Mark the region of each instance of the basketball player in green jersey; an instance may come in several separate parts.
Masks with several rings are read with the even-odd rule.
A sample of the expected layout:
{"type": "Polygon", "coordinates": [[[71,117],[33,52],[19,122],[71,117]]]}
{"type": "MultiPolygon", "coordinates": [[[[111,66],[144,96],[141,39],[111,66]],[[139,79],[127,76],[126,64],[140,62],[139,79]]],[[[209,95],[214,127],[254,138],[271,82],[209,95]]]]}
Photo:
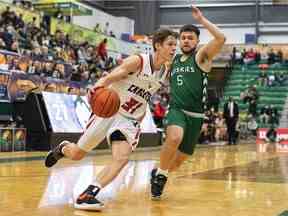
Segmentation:
{"type": "Polygon", "coordinates": [[[152,170],[151,175],[151,189],[152,199],[160,199],[168,176],[168,173],[175,170],[187,159],[189,155],[192,155],[199,136],[202,125],[204,114],[207,89],[207,73],[211,70],[213,58],[219,53],[225,41],[225,36],[217,27],[204,17],[198,8],[192,6],[192,17],[201,24],[212,34],[213,38],[209,43],[196,50],[199,40],[200,31],[195,25],[184,25],[180,30],[180,47],[183,55],[176,55],[171,66],[170,89],[170,102],[169,111],[166,117],[167,126],[166,131],[166,139],[162,147],[160,155],[160,167],[152,170]]]}

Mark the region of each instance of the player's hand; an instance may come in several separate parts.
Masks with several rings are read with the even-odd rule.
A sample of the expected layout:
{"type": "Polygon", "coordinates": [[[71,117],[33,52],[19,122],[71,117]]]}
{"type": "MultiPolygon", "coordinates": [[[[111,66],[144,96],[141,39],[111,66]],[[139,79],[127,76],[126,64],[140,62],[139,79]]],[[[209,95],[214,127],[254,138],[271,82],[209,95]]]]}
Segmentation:
{"type": "Polygon", "coordinates": [[[106,79],[104,78],[102,78],[98,80],[93,87],[89,89],[87,97],[89,102],[90,102],[91,97],[95,92],[98,88],[105,88],[107,86],[106,81],[106,79]]]}
{"type": "Polygon", "coordinates": [[[204,16],[203,15],[201,11],[196,7],[192,5],[191,8],[192,6],[192,17],[199,22],[201,21],[204,16]]]}
{"type": "Polygon", "coordinates": [[[105,78],[100,78],[91,89],[92,92],[99,88],[106,87],[107,86],[105,80],[106,82],[105,78]]]}
{"type": "Polygon", "coordinates": [[[95,85],[88,90],[87,98],[89,103],[91,104],[91,100],[93,95],[97,89],[101,88],[105,88],[103,86],[99,86],[95,85]]]}

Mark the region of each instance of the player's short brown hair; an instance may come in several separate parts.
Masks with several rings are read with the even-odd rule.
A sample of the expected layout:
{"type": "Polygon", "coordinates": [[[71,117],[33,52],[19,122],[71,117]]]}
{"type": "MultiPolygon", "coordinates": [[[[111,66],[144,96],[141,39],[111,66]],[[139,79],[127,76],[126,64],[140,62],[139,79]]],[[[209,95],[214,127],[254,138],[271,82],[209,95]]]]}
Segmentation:
{"type": "Polygon", "coordinates": [[[178,37],[178,33],[175,32],[169,29],[165,28],[162,28],[160,29],[155,32],[154,33],[152,37],[152,42],[154,51],[156,51],[156,43],[160,43],[162,45],[165,40],[170,36],[172,36],[176,38],[178,37]]]}

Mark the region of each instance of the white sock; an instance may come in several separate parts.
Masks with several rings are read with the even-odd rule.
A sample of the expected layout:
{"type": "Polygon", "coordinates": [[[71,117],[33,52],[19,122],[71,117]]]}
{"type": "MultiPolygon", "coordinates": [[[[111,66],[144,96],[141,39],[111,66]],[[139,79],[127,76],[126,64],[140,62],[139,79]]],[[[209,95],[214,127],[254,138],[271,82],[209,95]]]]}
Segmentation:
{"type": "Polygon", "coordinates": [[[95,186],[101,189],[102,189],[102,187],[100,183],[96,180],[92,182],[91,185],[95,186]]]}
{"type": "Polygon", "coordinates": [[[158,167],[156,174],[156,175],[160,174],[165,176],[168,177],[168,170],[163,170],[159,168],[158,167]]]}
{"type": "Polygon", "coordinates": [[[64,152],[64,150],[65,146],[63,146],[61,150],[61,152],[64,156],[65,155],[64,152]]]}
{"type": "Polygon", "coordinates": [[[65,140],[58,145],[60,145],[65,142],[66,143],[61,149],[61,153],[65,156],[64,152],[64,148],[66,148],[66,145],[71,142],[65,140]]]}

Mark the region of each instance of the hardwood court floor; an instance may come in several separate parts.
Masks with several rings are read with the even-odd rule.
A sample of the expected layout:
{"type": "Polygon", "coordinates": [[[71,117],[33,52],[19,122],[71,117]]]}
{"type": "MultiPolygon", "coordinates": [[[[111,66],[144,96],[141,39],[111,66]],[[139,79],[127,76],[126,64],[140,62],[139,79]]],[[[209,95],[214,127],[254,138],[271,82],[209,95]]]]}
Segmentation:
{"type": "Polygon", "coordinates": [[[158,160],[159,150],[135,152],[126,168],[115,181],[101,195],[103,199],[107,201],[107,208],[102,212],[87,212],[73,209],[69,203],[89,182],[102,167],[109,161],[110,155],[102,152],[94,153],[82,161],[77,163],[66,160],[61,161],[55,168],[48,170],[43,166],[43,156],[47,153],[0,153],[0,216],[7,216],[32,216],[37,215],[62,216],[79,215],[83,216],[96,215],[119,216],[183,216],[187,215],[206,216],[277,216],[284,212],[288,209],[288,153],[277,153],[271,145],[268,152],[257,152],[256,144],[242,144],[235,146],[207,147],[197,148],[195,154],[184,165],[180,170],[170,175],[163,201],[151,201],[149,197],[149,171],[158,160]]]}

